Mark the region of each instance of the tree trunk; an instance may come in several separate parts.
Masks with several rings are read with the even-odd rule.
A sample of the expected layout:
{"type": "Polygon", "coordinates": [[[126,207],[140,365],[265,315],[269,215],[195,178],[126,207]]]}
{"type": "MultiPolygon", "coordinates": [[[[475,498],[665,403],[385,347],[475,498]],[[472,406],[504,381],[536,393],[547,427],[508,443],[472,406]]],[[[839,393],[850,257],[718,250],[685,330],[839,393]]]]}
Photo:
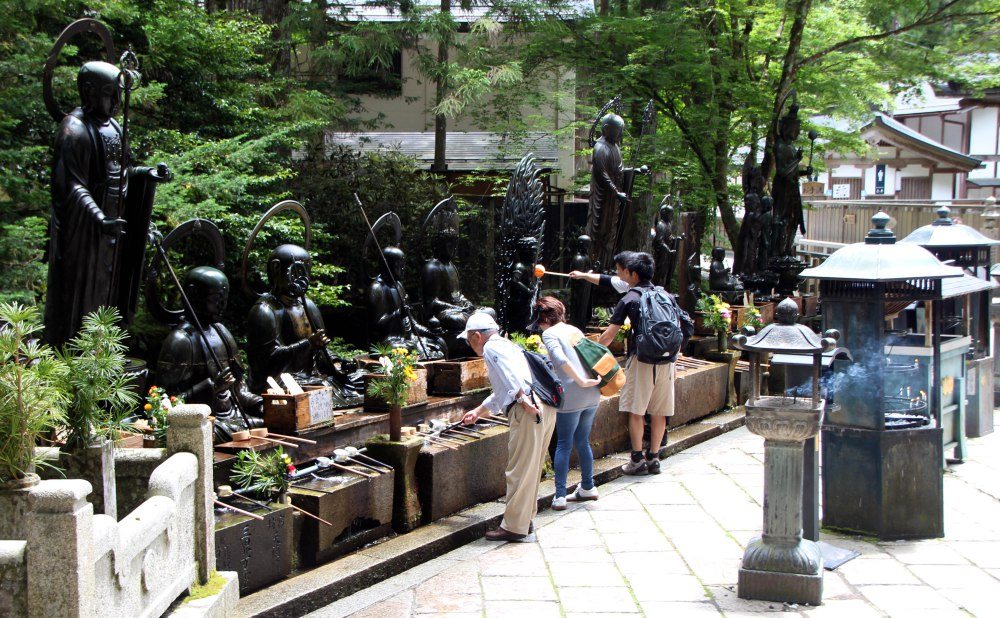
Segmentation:
{"type": "Polygon", "coordinates": [[[778,122],[787,99],[792,89],[798,68],[798,54],[811,5],[811,0],[797,0],[791,5],[792,21],[787,48],[784,56],[781,75],[775,89],[775,98],[769,121],[764,156],[761,166],[761,171],[765,181],[769,180],[774,170],[774,155],[773,150],[777,135],[778,122]]]}
{"type": "MultiPolygon", "coordinates": [[[[447,168],[446,159],[447,120],[444,114],[436,113],[435,118],[434,160],[431,167],[432,171],[444,172],[447,168]]],[[[443,37],[438,43],[438,74],[436,78],[436,88],[435,105],[440,106],[447,94],[447,76],[445,72],[449,57],[450,37],[443,37]]],[[[451,0],[441,0],[440,9],[442,13],[451,13],[451,0]]]]}

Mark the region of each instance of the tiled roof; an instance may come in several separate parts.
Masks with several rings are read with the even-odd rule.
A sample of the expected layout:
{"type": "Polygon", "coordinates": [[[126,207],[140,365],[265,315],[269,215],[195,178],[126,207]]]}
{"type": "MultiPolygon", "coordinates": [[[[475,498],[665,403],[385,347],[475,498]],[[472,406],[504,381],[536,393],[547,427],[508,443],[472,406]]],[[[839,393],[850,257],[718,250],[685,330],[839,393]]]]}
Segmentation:
{"type": "Polygon", "coordinates": [[[873,121],[864,127],[861,132],[863,136],[875,131],[883,138],[898,147],[917,151],[931,158],[967,171],[977,168],[981,165],[982,161],[957,151],[937,142],[899,122],[884,113],[876,112],[873,121]]]}
{"type": "MultiPolygon", "coordinates": [[[[336,18],[345,19],[349,21],[362,21],[393,22],[402,21],[403,17],[399,11],[393,10],[377,2],[355,2],[342,4],[335,8],[329,9],[331,15],[336,18]]],[[[453,19],[460,23],[472,22],[486,15],[490,9],[490,2],[473,2],[469,10],[462,9],[458,0],[453,0],[451,12],[453,19]]],[[[589,13],[593,13],[594,7],[592,0],[575,0],[569,2],[566,10],[561,12],[560,16],[564,18],[581,16],[589,13]]],[[[423,11],[440,11],[440,0],[413,0],[414,7],[423,11]]]]}
{"type": "MultiPolygon", "coordinates": [[[[449,170],[462,171],[480,170],[513,169],[524,155],[531,152],[541,164],[556,164],[559,154],[554,135],[541,132],[530,132],[515,139],[503,134],[486,132],[448,132],[446,146],[446,161],[449,170]]],[[[395,150],[424,162],[429,167],[434,158],[434,132],[383,132],[349,133],[339,132],[326,134],[325,143],[328,153],[334,146],[343,146],[363,152],[395,150]]]]}

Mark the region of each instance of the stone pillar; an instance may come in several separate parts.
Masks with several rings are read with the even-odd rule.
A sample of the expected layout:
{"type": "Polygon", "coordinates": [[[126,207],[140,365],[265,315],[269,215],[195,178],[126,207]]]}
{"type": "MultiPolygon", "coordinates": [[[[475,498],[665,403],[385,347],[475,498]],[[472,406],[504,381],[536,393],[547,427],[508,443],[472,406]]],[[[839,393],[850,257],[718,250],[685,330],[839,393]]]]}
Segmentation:
{"type": "Polygon", "coordinates": [[[379,435],[366,442],[367,453],[376,459],[392,466],[395,471],[394,480],[393,529],[400,533],[407,532],[419,526],[422,519],[422,513],[417,491],[416,464],[423,442],[423,437],[408,438],[398,442],[387,441],[379,435]]]}
{"type": "Polygon", "coordinates": [[[213,475],[213,435],[211,423],[208,419],[211,410],[207,405],[197,404],[176,405],[168,414],[167,447],[169,456],[179,452],[191,452],[198,458],[199,474],[195,486],[195,557],[198,567],[197,577],[200,584],[205,584],[216,568],[215,536],[214,532],[215,524],[213,505],[214,498],[213,475]]]}
{"type": "Polygon", "coordinates": [[[95,585],[95,568],[93,550],[93,506],[86,499],[92,489],[89,482],[79,479],[43,481],[31,491],[31,511],[27,528],[27,592],[28,614],[30,618],[56,616],[70,618],[92,617],[98,610],[94,605],[95,585]]]}
{"type": "Polygon", "coordinates": [[[803,442],[818,433],[823,418],[823,401],[813,410],[810,400],[794,402],[782,397],[764,397],[747,406],[746,423],[750,431],[765,438],[765,468],[763,534],[753,539],[746,548],[739,573],[738,594],[739,598],[816,605],[822,603],[822,554],[814,542],[803,539],[802,516],[803,442]]]}

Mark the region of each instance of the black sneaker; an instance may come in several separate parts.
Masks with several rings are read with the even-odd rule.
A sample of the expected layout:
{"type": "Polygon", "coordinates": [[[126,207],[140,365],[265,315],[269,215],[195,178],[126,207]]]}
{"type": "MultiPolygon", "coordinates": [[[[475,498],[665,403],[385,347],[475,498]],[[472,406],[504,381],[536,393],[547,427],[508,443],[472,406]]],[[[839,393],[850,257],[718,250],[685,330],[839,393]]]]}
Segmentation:
{"type": "Polygon", "coordinates": [[[647,465],[645,460],[639,460],[638,462],[631,460],[620,467],[625,475],[643,475],[647,474],[647,465]]]}
{"type": "Polygon", "coordinates": [[[661,470],[659,457],[654,457],[653,459],[649,459],[645,460],[646,467],[647,473],[653,475],[660,474],[661,470]]]}

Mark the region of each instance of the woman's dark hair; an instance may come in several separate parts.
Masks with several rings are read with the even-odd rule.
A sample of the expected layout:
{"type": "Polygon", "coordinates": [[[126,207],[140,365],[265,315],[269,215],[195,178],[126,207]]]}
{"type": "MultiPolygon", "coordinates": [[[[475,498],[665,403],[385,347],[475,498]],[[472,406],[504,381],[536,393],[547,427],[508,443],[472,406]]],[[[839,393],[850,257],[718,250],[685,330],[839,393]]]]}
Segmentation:
{"type": "Polygon", "coordinates": [[[643,252],[633,252],[629,257],[627,263],[622,267],[627,270],[632,272],[638,275],[640,281],[647,281],[652,278],[654,271],[654,260],[650,254],[643,252]]]}
{"type": "Polygon", "coordinates": [[[547,296],[539,299],[535,305],[539,324],[554,325],[565,321],[565,317],[566,309],[564,304],[556,298],[551,296],[547,296]]]}

